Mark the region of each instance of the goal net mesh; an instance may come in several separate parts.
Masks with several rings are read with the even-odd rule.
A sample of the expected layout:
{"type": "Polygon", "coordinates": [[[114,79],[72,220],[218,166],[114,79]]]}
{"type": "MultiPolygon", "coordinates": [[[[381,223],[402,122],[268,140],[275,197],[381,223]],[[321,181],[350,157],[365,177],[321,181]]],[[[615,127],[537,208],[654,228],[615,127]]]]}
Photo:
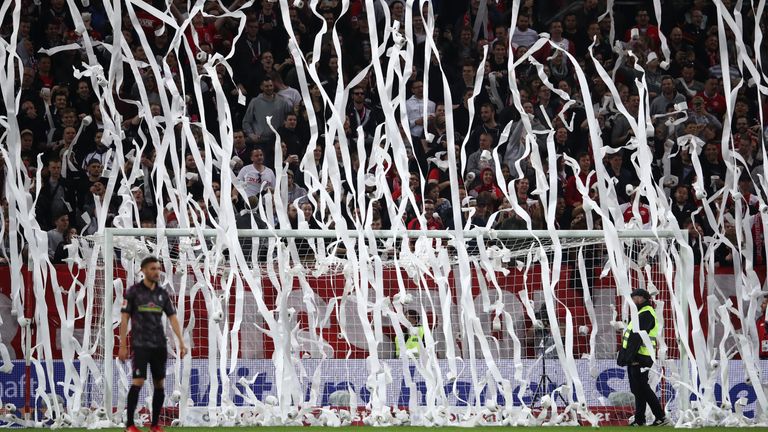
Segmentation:
{"type": "MultiPolygon", "coordinates": [[[[139,262],[150,254],[162,259],[165,271],[161,284],[173,297],[190,355],[179,363],[175,338],[167,324],[168,358],[163,423],[188,425],[369,424],[440,425],[463,421],[493,424],[566,424],[626,421],[633,412],[633,401],[624,372],[615,361],[624,327],[632,318],[629,290],[642,287],[653,293],[663,326],[650,379],[671,412],[675,413],[677,384],[681,382],[677,328],[672,303],[679,264],[678,244],[673,238],[621,238],[617,246],[608,247],[604,238],[594,236],[497,238],[489,234],[460,239],[374,237],[346,238],[333,234],[333,238],[194,236],[169,237],[115,236],[112,251],[103,250],[103,237],[79,237],[81,256],[99,255],[94,274],[94,322],[104,318],[99,308],[111,308],[113,318],[102,326],[112,329],[114,353],[105,353],[103,342],[93,357],[96,362],[113,362],[112,393],[114,423],[123,423],[126,394],[130,385],[130,363],[117,362],[119,308],[127,288],[141,280],[139,262]],[[113,260],[113,277],[104,274],[104,258],[113,260]],[[98,304],[111,296],[112,304],[98,304]]],[[[91,375],[83,397],[84,406],[103,407],[104,386],[91,375]]],[[[139,425],[149,420],[152,387],[144,386],[137,412],[139,425]]]]}

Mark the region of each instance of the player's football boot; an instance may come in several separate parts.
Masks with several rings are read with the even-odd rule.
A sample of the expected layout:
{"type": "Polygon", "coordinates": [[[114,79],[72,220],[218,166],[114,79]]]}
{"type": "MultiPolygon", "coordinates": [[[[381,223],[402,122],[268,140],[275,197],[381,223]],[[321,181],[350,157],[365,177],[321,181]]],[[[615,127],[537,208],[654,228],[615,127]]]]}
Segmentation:
{"type": "Polygon", "coordinates": [[[151,426],[150,428],[150,432],[165,432],[163,428],[164,427],[157,425],[159,426],[151,426]]]}
{"type": "Polygon", "coordinates": [[[137,426],[133,425],[129,426],[125,429],[125,432],[141,432],[141,431],[137,426]]]}

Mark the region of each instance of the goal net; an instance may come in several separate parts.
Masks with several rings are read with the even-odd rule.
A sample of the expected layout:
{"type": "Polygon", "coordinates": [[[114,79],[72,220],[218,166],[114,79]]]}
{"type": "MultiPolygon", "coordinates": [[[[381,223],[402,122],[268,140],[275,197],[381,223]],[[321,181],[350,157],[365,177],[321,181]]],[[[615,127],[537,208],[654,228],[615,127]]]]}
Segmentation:
{"type": "MultiPolygon", "coordinates": [[[[628,293],[642,287],[653,293],[658,317],[663,317],[650,378],[672,416],[685,406],[683,395],[692,380],[680,342],[688,339],[684,284],[690,287],[690,269],[678,233],[577,231],[549,232],[523,231],[410,231],[406,232],[248,231],[109,229],[104,237],[80,238],[81,256],[99,255],[98,265],[89,270],[94,276],[94,320],[103,320],[103,343],[93,357],[103,375],[85,387],[82,406],[103,407],[103,420],[117,424],[125,422],[125,401],[130,381],[130,365],[116,360],[119,308],[127,288],[140,280],[139,261],[150,254],[164,261],[163,286],[172,293],[190,355],[178,362],[176,341],[167,325],[168,359],[163,421],[167,424],[201,425],[365,424],[388,425],[496,424],[523,425],[558,424],[608,424],[628,421],[634,406],[625,372],[615,361],[624,327],[638,314],[628,293]]],[[[150,387],[146,385],[139,402],[138,425],[149,419],[150,387]]]]}

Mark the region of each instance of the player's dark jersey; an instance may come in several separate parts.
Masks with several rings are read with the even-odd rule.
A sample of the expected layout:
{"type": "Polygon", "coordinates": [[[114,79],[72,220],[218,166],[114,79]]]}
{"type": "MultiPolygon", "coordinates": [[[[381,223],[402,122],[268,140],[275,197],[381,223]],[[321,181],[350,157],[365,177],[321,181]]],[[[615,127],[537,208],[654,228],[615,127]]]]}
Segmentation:
{"type": "Polygon", "coordinates": [[[162,324],[162,314],[169,316],[176,314],[175,309],[166,291],[157,285],[154,291],[145,286],[142,281],[129,288],[122,305],[121,312],[131,314],[131,344],[133,348],[164,348],[167,342],[164,328],[162,324]]]}

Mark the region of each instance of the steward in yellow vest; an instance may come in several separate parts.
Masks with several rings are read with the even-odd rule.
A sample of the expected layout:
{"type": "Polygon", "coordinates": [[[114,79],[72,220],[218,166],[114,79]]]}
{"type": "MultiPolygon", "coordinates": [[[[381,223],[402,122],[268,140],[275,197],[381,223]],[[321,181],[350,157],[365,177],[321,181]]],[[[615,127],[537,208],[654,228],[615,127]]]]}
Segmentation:
{"type": "Polygon", "coordinates": [[[648,370],[653,364],[652,351],[655,352],[659,335],[660,323],[656,315],[656,311],[650,303],[650,294],[645,289],[637,289],[632,292],[631,297],[638,310],[638,317],[639,331],[643,330],[647,332],[651,342],[651,346],[646,346],[640,334],[633,330],[633,325],[631,321],[627,326],[622,338],[622,345],[617,360],[618,365],[627,367],[630,389],[635,397],[635,414],[630,426],[643,426],[646,422],[646,406],[650,407],[654,417],[654,426],[671,424],[666,418],[665,413],[654,391],[648,383],[648,370]]]}
{"type": "MultiPolygon", "coordinates": [[[[424,336],[424,327],[420,325],[420,317],[417,311],[411,310],[407,310],[405,314],[412,327],[408,330],[410,331],[405,335],[405,348],[407,353],[412,353],[413,357],[418,358],[418,352],[424,336]]],[[[395,338],[396,358],[400,358],[400,346],[398,340],[395,338]]]]}

